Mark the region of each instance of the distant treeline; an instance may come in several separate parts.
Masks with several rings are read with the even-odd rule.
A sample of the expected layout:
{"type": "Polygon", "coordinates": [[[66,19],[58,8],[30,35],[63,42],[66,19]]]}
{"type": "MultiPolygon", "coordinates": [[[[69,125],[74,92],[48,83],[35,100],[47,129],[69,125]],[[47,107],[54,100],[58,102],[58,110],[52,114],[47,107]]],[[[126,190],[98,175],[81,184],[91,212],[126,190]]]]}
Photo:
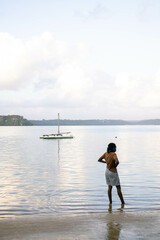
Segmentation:
{"type": "MultiPolygon", "coordinates": [[[[127,122],[126,122],[122,120],[74,120],[64,119],[60,119],[59,121],[60,125],[66,126],[81,125],[126,125],[127,122]]],[[[30,120],[30,122],[31,122],[35,125],[41,126],[58,125],[58,120],[56,119],[52,120],[48,120],[42,119],[44,120],[30,120]]]]}
{"type": "MultiPolygon", "coordinates": [[[[135,121],[115,120],[106,120],[108,119],[101,120],[97,119],[89,120],[76,120],[64,119],[60,119],[59,121],[61,126],[87,126],[109,125],[107,126],[112,125],[160,125],[160,119],[143,120],[139,121],[135,121]]],[[[3,116],[5,115],[0,115],[0,126],[34,126],[32,125],[39,126],[57,126],[58,124],[58,119],[48,120],[42,119],[44,120],[28,120],[23,117],[24,116],[14,115],[9,115],[3,116]]]]}
{"type": "Polygon", "coordinates": [[[31,122],[26,119],[23,118],[23,116],[15,115],[0,115],[0,126],[29,126],[34,125],[31,122]]]}
{"type": "MultiPolygon", "coordinates": [[[[139,121],[134,121],[116,120],[97,120],[99,119],[91,120],[74,120],[64,119],[60,119],[60,125],[65,126],[72,126],[77,125],[81,126],[98,125],[160,125],[160,119],[143,120],[139,121]]],[[[56,119],[52,120],[48,120],[42,119],[44,120],[30,120],[30,121],[33,125],[42,126],[53,126],[58,125],[58,120],[56,119]]]]}

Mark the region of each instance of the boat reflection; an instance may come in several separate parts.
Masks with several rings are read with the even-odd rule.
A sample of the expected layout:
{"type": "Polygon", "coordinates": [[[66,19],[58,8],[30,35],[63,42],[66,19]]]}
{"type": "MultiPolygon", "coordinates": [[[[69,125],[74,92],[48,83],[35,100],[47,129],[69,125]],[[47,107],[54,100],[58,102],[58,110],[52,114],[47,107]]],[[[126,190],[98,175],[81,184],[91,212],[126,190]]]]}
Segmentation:
{"type": "Polygon", "coordinates": [[[58,138],[57,142],[58,140],[58,163],[60,160],[60,140],[58,138]]]}

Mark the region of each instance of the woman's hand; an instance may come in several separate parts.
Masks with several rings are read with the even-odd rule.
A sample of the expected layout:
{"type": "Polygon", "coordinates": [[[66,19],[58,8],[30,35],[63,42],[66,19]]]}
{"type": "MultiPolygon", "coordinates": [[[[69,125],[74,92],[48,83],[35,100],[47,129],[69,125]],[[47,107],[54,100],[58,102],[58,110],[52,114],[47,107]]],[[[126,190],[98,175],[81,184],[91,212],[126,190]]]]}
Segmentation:
{"type": "Polygon", "coordinates": [[[106,163],[107,162],[103,159],[98,159],[98,162],[106,163]]]}
{"type": "Polygon", "coordinates": [[[105,152],[98,160],[98,162],[106,163],[105,158],[104,160],[105,156],[105,152]]]}

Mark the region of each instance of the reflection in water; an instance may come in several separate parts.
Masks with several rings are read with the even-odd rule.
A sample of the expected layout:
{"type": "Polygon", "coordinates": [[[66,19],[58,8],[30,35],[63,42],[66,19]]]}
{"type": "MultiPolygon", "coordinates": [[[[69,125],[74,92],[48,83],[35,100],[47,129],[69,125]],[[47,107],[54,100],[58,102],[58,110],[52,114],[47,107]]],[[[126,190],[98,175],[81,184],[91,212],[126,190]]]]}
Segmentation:
{"type": "Polygon", "coordinates": [[[57,139],[58,143],[58,163],[60,160],[60,139],[57,139]]]}
{"type": "Polygon", "coordinates": [[[58,140],[58,154],[59,156],[60,148],[60,139],[56,139],[58,140]]]}
{"type": "Polygon", "coordinates": [[[121,226],[120,224],[112,221],[108,223],[107,224],[107,229],[106,240],[118,240],[120,236],[121,226]]]}
{"type": "MultiPolygon", "coordinates": [[[[0,161],[0,214],[24,214],[28,213],[32,214],[37,213],[59,213],[70,212],[75,213],[98,212],[107,212],[108,208],[107,187],[105,181],[105,165],[98,164],[97,160],[100,154],[106,150],[106,145],[110,142],[116,139],[117,149],[120,162],[118,169],[121,181],[122,189],[127,204],[124,210],[149,209],[160,209],[160,188],[159,184],[160,174],[160,149],[158,144],[160,141],[160,126],[156,126],[148,127],[144,126],[134,127],[105,126],[77,127],[73,126],[71,130],[76,138],[52,141],[40,140],[39,137],[44,132],[49,132],[54,129],[51,127],[1,127],[0,136],[0,152],[1,156],[0,161]],[[156,169],[154,164],[151,164],[151,158],[156,164],[156,169]],[[152,141],[154,148],[149,145],[152,141]]],[[[109,211],[117,211],[120,203],[115,189],[113,189],[114,201],[109,211]]],[[[118,210],[123,212],[123,207],[118,210]]]]}
{"type": "MultiPolygon", "coordinates": [[[[121,204],[120,208],[117,208],[118,211],[123,212],[124,210],[124,206],[126,205],[122,204],[121,204]]],[[[112,210],[112,204],[109,204],[108,208],[108,212],[110,212],[111,214],[112,210]]]]}

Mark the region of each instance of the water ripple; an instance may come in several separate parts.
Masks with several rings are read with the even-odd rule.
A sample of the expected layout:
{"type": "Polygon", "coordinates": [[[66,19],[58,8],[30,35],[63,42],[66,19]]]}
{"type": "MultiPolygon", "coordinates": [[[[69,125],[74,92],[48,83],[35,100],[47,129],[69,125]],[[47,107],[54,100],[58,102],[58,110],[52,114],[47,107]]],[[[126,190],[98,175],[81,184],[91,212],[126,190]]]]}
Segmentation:
{"type": "MultiPolygon", "coordinates": [[[[38,137],[45,133],[54,131],[54,127],[1,127],[0,136],[1,155],[0,168],[1,183],[0,184],[0,216],[48,213],[46,214],[69,212],[75,213],[90,212],[102,212],[107,211],[108,207],[107,188],[104,175],[105,169],[105,165],[97,162],[98,157],[106,150],[106,144],[114,140],[117,145],[117,152],[120,162],[118,169],[120,177],[123,192],[126,203],[125,211],[148,210],[160,209],[160,186],[159,182],[160,176],[160,151],[157,142],[160,137],[160,127],[155,126],[148,128],[144,126],[131,127],[120,127],[116,126],[112,127],[103,126],[83,127],[73,127],[69,127],[75,137],[73,140],[44,141],[38,137]],[[155,147],[151,148],[150,143],[155,147]]],[[[113,190],[113,210],[117,210],[120,204],[115,187],[113,190]]],[[[63,127],[64,131],[68,129],[68,127],[63,127]]]]}

